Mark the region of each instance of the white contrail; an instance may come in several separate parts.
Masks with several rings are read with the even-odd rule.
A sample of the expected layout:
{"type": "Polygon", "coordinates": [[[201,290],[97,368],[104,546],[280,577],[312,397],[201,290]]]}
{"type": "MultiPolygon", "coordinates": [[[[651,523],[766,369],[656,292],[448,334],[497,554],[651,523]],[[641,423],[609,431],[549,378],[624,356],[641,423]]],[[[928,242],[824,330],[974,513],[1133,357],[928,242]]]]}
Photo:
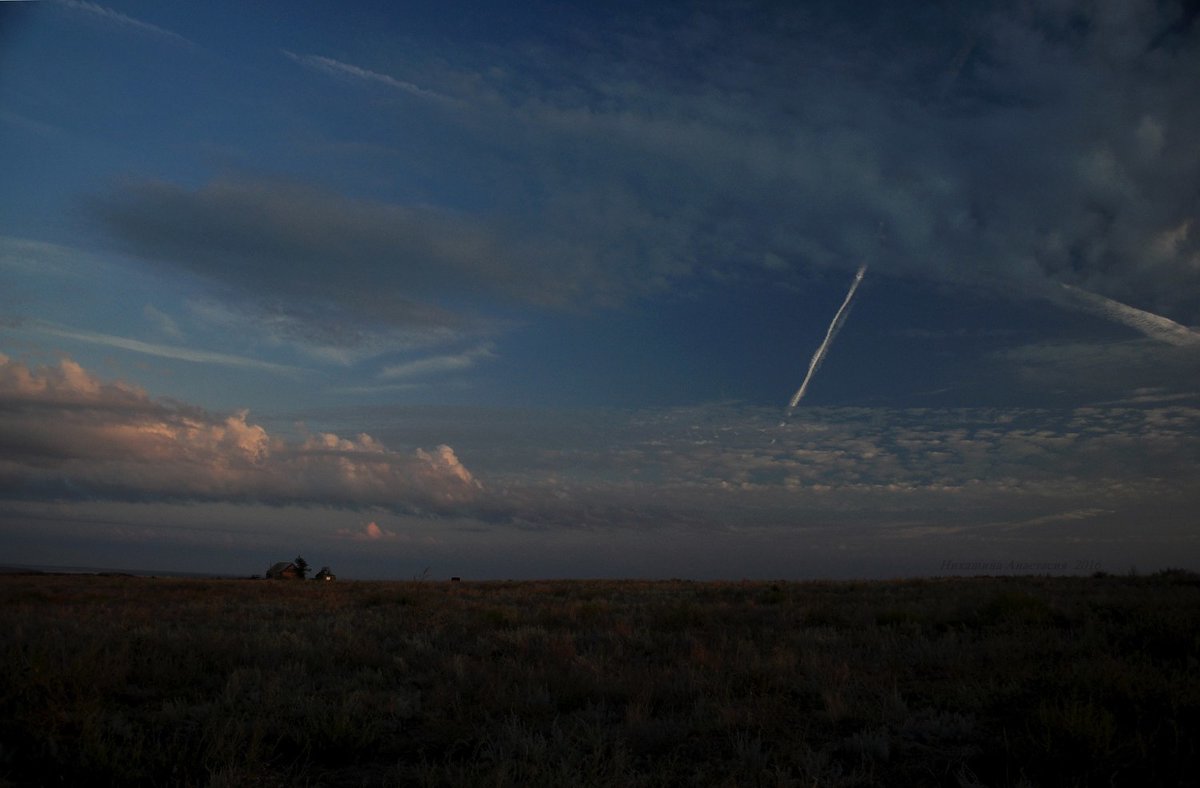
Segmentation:
{"type": "Polygon", "coordinates": [[[1150,338],[1180,347],[1196,346],[1200,345],[1200,333],[1167,318],[1067,284],[1061,284],[1063,288],[1074,296],[1075,303],[1096,314],[1124,324],[1140,332],[1150,338]]]}
{"type": "Polygon", "coordinates": [[[847,318],[849,308],[856,291],[864,276],[867,267],[864,263],[859,268],[843,302],[834,317],[821,344],[813,355],[803,382],[788,404],[788,413],[797,406],[802,399],[813,376],[822,363],[833,340],[847,318]]]}

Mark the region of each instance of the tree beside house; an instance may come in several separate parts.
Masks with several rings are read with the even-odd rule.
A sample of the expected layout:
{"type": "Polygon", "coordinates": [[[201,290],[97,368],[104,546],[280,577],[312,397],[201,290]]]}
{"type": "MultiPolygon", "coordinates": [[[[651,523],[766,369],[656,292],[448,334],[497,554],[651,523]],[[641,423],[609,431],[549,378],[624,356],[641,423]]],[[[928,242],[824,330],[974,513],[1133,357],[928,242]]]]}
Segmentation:
{"type": "MultiPolygon", "coordinates": [[[[277,562],[267,570],[266,575],[267,579],[290,580],[306,580],[310,566],[302,556],[298,556],[294,561],[277,562]]],[[[337,578],[328,566],[324,566],[313,578],[317,580],[330,581],[337,578]]]]}

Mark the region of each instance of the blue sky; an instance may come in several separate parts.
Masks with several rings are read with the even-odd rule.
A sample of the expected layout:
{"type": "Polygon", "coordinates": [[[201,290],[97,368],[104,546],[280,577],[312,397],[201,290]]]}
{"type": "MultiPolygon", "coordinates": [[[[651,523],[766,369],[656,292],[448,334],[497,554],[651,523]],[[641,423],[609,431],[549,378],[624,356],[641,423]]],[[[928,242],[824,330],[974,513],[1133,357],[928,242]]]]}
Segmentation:
{"type": "Polygon", "coordinates": [[[1200,59],[1195,3],[1062,3],[936,7],[882,3],[847,11],[841,3],[596,4],[0,3],[0,535],[10,562],[252,572],[299,552],[348,576],[607,576],[782,577],[938,574],[945,561],[1064,565],[1069,571],[1200,564],[1195,522],[1200,464],[1200,108],[1194,100],[1200,59]],[[800,405],[785,413],[860,265],[867,272],[800,405]]]}

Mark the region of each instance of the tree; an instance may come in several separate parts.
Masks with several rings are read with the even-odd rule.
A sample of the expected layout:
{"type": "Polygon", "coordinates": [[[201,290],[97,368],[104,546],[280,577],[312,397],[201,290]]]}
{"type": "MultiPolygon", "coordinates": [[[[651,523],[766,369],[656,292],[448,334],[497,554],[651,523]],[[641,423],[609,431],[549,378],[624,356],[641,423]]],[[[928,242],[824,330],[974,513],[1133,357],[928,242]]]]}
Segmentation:
{"type": "Polygon", "coordinates": [[[303,557],[299,556],[293,562],[301,580],[306,579],[309,566],[303,557]]]}

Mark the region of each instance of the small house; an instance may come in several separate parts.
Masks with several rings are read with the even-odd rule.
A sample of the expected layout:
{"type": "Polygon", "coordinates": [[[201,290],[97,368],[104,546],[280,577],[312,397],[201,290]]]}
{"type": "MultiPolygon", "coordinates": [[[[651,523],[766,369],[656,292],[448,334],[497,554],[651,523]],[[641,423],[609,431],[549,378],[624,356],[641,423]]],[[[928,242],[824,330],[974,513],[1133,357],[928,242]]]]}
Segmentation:
{"type": "Polygon", "coordinates": [[[297,579],[303,579],[298,567],[292,562],[285,561],[274,564],[267,571],[265,576],[269,579],[290,580],[297,579]]]}
{"type": "Polygon", "coordinates": [[[332,581],[337,578],[327,565],[326,567],[321,568],[314,577],[315,580],[326,581],[332,581]]]}

